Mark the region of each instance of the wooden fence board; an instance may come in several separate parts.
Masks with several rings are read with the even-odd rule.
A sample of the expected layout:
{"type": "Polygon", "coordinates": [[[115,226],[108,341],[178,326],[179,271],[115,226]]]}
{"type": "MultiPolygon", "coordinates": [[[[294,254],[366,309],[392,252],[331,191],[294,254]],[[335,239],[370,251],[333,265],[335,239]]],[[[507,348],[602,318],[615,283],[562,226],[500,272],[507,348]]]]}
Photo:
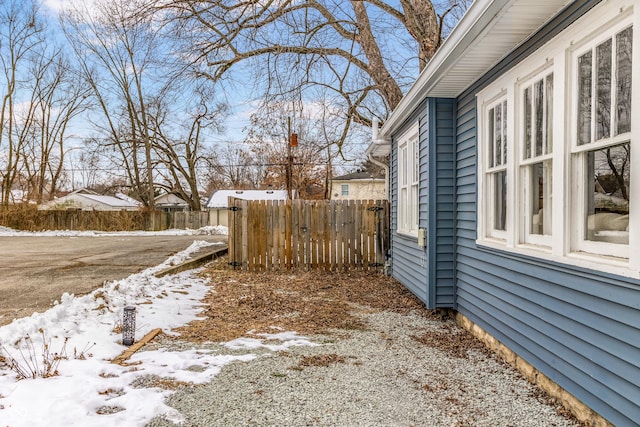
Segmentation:
{"type": "Polygon", "coordinates": [[[287,269],[293,268],[292,255],[292,205],[290,201],[287,201],[285,207],[286,211],[285,216],[285,252],[286,260],[285,265],[287,269]]]}
{"type": "Polygon", "coordinates": [[[368,207],[368,212],[373,212],[373,215],[367,215],[368,228],[369,232],[368,234],[369,254],[370,259],[369,260],[369,264],[375,264],[375,252],[376,248],[375,241],[375,237],[374,235],[376,226],[375,221],[376,217],[375,216],[375,203],[371,202],[368,207]],[[373,211],[369,209],[374,209],[373,211]]]}
{"type": "Polygon", "coordinates": [[[329,205],[328,201],[321,201],[320,205],[320,209],[322,218],[321,223],[321,236],[322,256],[320,266],[322,270],[330,270],[330,240],[329,217],[329,205]]]}
{"type": "Polygon", "coordinates": [[[305,250],[305,264],[308,269],[312,266],[311,253],[311,221],[310,202],[306,200],[304,202],[304,207],[302,210],[302,215],[304,219],[304,226],[305,236],[304,240],[305,250]]]}
{"type": "Polygon", "coordinates": [[[361,239],[360,246],[361,244],[362,262],[362,268],[364,269],[368,268],[368,262],[370,254],[369,250],[368,241],[368,236],[370,232],[368,225],[367,215],[368,201],[362,201],[360,211],[361,209],[361,213],[360,228],[362,230],[361,235],[361,239]]]}
{"type": "Polygon", "coordinates": [[[335,268],[341,271],[343,264],[343,257],[344,253],[343,240],[343,214],[342,209],[345,203],[337,203],[336,206],[336,264],[335,268]]]}
{"type": "Polygon", "coordinates": [[[360,200],[356,200],[353,207],[354,211],[354,221],[353,225],[354,231],[354,241],[353,245],[354,249],[354,263],[358,269],[362,268],[361,236],[362,230],[361,224],[362,210],[362,204],[360,200]]]}
{"type": "Polygon", "coordinates": [[[273,208],[273,204],[271,200],[267,200],[264,204],[262,208],[265,214],[263,225],[264,227],[265,249],[264,253],[266,254],[265,259],[264,265],[266,270],[272,270],[274,236],[277,232],[276,224],[273,223],[274,215],[273,208]],[[272,232],[267,232],[267,230],[272,230],[272,232]]]}
{"type": "MultiPolygon", "coordinates": [[[[248,246],[248,233],[241,233],[240,237],[241,245],[241,261],[239,262],[245,263],[241,266],[246,266],[253,270],[254,265],[252,261],[249,257],[248,246]]],[[[248,203],[244,200],[240,200],[239,203],[240,207],[241,219],[241,226],[243,230],[248,230],[248,217],[249,219],[248,203]]]]}

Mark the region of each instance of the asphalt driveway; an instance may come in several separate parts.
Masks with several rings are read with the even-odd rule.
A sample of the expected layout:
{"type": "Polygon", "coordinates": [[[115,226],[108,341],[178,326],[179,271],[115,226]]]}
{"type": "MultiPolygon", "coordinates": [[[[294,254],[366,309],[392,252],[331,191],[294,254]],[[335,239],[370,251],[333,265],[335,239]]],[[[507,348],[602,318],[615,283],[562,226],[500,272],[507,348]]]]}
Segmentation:
{"type": "Polygon", "coordinates": [[[65,292],[81,295],[90,292],[100,286],[106,280],[117,280],[161,263],[170,256],[187,248],[196,240],[203,240],[211,242],[226,242],[228,236],[212,235],[166,236],[115,236],[93,237],[52,237],[40,236],[0,237],[0,326],[9,323],[15,318],[28,316],[35,312],[47,310],[65,292]]]}

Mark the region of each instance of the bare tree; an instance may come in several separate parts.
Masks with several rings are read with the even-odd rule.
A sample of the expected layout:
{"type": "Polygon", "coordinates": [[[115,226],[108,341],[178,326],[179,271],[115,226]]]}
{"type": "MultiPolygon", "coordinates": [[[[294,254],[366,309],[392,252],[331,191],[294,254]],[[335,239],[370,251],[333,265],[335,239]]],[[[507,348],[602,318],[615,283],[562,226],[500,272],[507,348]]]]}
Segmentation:
{"type": "Polygon", "coordinates": [[[223,104],[213,104],[203,91],[195,95],[200,97],[199,107],[185,116],[185,123],[181,126],[171,124],[167,116],[170,110],[159,102],[149,109],[150,113],[150,124],[153,130],[152,137],[154,142],[153,146],[160,166],[159,174],[164,177],[166,190],[176,194],[189,203],[191,210],[201,210],[201,203],[199,193],[199,176],[208,161],[205,155],[203,136],[205,129],[220,128],[220,117],[226,115],[227,107],[223,104]],[[184,131],[176,136],[168,134],[169,129],[176,132],[176,127],[184,131]]]}
{"type": "Polygon", "coordinates": [[[46,16],[40,13],[37,2],[14,0],[0,3],[0,63],[2,67],[0,78],[2,101],[0,112],[0,186],[2,190],[0,200],[4,204],[10,203],[12,189],[21,190],[23,198],[42,202],[45,196],[49,196],[55,192],[64,170],[63,163],[69,122],[84,109],[86,105],[82,88],[74,78],[70,65],[65,59],[60,46],[51,35],[46,16]]]}
{"type": "Polygon", "coordinates": [[[102,118],[96,125],[101,137],[95,139],[104,147],[111,148],[111,169],[123,170],[134,194],[149,208],[153,208],[156,190],[173,191],[190,203],[192,210],[201,209],[199,194],[199,175],[205,169],[206,137],[221,130],[220,122],[226,113],[226,105],[216,101],[211,81],[195,79],[189,64],[179,54],[179,50],[170,44],[175,40],[166,38],[152,15],[139,13],[142,1],[116,0],[97,1],[93,7],[73,11],[65,15],[65,31],[74,48],[82,67],[84,77],[91,89],[102,118]]]}
{"type": "MultiPolygon", "coordinates": [[[[20,78],[21,74],[26,68],[31,58],[32,51],[43,42],[42,33],[42,25],[37,14],[37,8],[35,2],[6,1],[0,9],[0,62],[2,69],[3,86],[0,93],[2,97],[0,108],[0,151],[2,155],[0,175],[1,203],[5,205],[10,202],[12,187],[20,175],[20,156],[22,152],[22,146],[26,140],[25,129],[18,129],[18,116],[17,105],[20,100],[19,94],[20,86],[23,82],[20,78]]],[[[33,108],[27,105],[27,111],[33,108]]],[[[26,115],[32,115],[30,110],[26,115]]]]}
{"type": "Polygon", "coordinates": [[[326,122],[325,110],[321,104],[316,104],[314,112],[306,111],[302,102],[291,105],[273,105],[268,109],[262,109],[260,114],[255,114],[252,119],[249,135],[246,141],[256,165],[255,170],[261,174],[257,184],[261,188],[268,186],[274,188],[295,190],[298,197],[311,199],[326,198],[332,159],[336,154],[330,154],[335,141],[329,138],[330,133],[327,129],[332,127],[326,122]],[[296,134],[296,144],[291,147],[289,135],[296,134]]]}
{"type": "Polygon", "coordinates": [[[60,49],[49,50],[45,46],[32,62],[29,77],[31,92],[29,114],[20,122],[29,138],[23,146],[24,173],[29,184],[27,190],[31,199],[40,203],[46,198],[52,198],[57,189],[65,167],[66,140],[68,127],[72,119],[88,108],[86,100],[89,92],[75,76],[69,64],[65,59],[60,49]]]}
{"type": "Polygon", "coordinates": [[[70,167],[70,173],[68,177],[70,181],[71,188],[94,188],[102,183],[107,178],[107,174],[102,171],[103,166],[101,160],[104,155],[102,146],[94,140],[90,139],[85,140],[85,146],[78,150],[79,154],[69,153],[64,157],[68,159],[70,167]]]}
{"type": "Polygon", "coordinates": [[[209,191],[222,188],[241,189],[250,189],[259,188],[256,180],[252,178],[252,174],[255,170],[257,164],[250,151],[239,143],[235,142],[229,142],[231,143],[221,144],[209,152],[209,168],[207,174],[207,178],[208,182],[207,189],[209,191]]]}
{"type": "Polygon", "coordinates": [[[264,90],[271,102],[279,98],[288,101],[312,88],[324,90],[343,111],[343,131],[337,143],[339,147],[346,139],[353,122],[369,126],[373,117],[385,118],[398,104],[403,95],[403,89],[410,85],[441,44],[449,23],[448,16],[466,6],[466,0],[458,2],[444,1],[440,4],[427,0],[400,0],[396,2],[380,0],[250,0],[239,2],[228,0],[150,0],[169,22],[174,24],[175,33],[184,43],[184,49],[199,67],[199,75],[215,81],[234,80],[232,70],[242,63],[249,63],[254,74],[254,81],[265,85],[264,90]]]}
{"type": "Polygon", "coordinates": [[[72,45],[83,72],[83,76],[89,86],[103,117],[104,143],[111,146],[119,155],[118,161],[132,184],[138,198],[149,208],[154,208],[154,178],[152,152],[151,127],[148,122],[147,102],[163,90],[152,77],[161,58],[159,53],[160,45],[157,34],[150,19],[141,19],[134,15],[140,2],[118,0],[93,3],[92,7],[77,8],[66,13],[63,18],[65,34],[72,45]]]}

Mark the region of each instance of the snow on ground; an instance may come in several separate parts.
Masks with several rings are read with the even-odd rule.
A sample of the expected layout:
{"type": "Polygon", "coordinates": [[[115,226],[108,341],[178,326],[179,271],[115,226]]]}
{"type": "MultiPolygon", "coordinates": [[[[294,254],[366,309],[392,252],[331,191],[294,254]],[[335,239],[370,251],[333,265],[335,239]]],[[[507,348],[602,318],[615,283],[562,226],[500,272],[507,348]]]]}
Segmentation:
{"type": "MultiPolygon", "coordinates": [[[[181,352],[140,350],[128,360],[129,366],[116,365],[110,361],[128,348],[121,345],[122,333],[117,331],[122,324],[124,306],[136,306],[136,341],[154,328],[161,328],[165,333],[174,334],[171,329],[185,324],[197,318],[202,308],[201,300],[207,292],[207,281],[196,274],[197,270],[157,278],[153,274],[184,261],[209,242],[197,241],[187,249],[167,259],[164,263],[118,281],[112,281],[88,295],[77,297],[65,293],[57,304],[46,312],[15,320],[10,324],[0,328],[0,355],[8,362],[15,361],[28,373],[44,371],[43,353],[66,355],[57,366],[58,375],[17,380],[15,371],[0,362],[0,427],[40,426],[57,427],[74,425],[89,426],[143,426],[156,415],[163,414],[168,419],[179,423],[182,419],[181,414],[164,404],[164,399],[172,392],[159,388],[136,388],[132,383],[142,376],[154,375],[179,381],[198,383],[207,382],[230,362],[255,358],[254,354],[229,356],[210,351],[193,349],[181,352]]],[[[276,352],[294,345],[314,345],[291,331],[262,336],[258,339],[242,339],[224,344],[230,348],[256,349],[262,346],[276,352]],[[273,344],[273,339],[281,340],[282,345],[273,344]]]]}

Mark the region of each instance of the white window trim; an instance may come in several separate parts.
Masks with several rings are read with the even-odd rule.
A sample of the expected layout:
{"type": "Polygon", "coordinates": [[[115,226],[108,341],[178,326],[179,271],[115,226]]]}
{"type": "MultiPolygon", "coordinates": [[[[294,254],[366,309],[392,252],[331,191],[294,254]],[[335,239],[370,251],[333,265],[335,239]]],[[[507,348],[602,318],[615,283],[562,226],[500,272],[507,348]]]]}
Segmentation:
{"type": "MultiPolygon", "coordinates": [[[[487,239],[495,239],[498,241],[506,241],[509,235],[510,225],[509,217],[511,213],[509,207],[509,193],[511,189],[508,181],[512,172],[510,170],[511,160],[513,155],[511,146],[511,142],[513,141],[511,129],[511,117],[507,117],[507,134],[502,136],[507,138],[507,158],[505,163],[501,165],[490,167],[489,162],[490,148],[487,144],[482,147],[482,153],[479,164],[479,181],[478,186],[483,189],[483,195],[487,195],[487,197],[483,197],[478,210],[478,223],[481,224],[479,236],[483,236],[487,239]],[[507,209],[505,221],[505,230],[498,230],[493,227],[495,207],[492,186],[494,181],[488,176],[501,171],[505,171],[507,175],[507,209]]],[[[487,120],[489,111],[506,101],[508,106],[511,98],[505,89],[499,88],[496,91],[488,93],[479,99],[480,111],[478,122],[478,133],[485,141],[489,139],[489,134],[494,131],[488,124],[487,120]]]]}
{"type": "Polygon", "coordinates": [[[397,233],[417,237],[419,224],[419,125],[417,122],[398,138],[397,172],[398,176],[397,215],[397,233]],[[406,206],[401,203],[401,195],[404,189],[408,202],[406,206]],[[402,155],[403,150],[406,150],[405,155],[402,155]],[[413,180],[417,175],[418,181],[413,180]],[[402,181],[404,176],[407,182],[402,181]]]}
{"type": "MultiPolygon", "coordinates": [[[[617,145],[628,141],[633,138],[633,131],[622,135],[612,135],[600,140],[578,145],[577,140],[577,96],[570,97],[569,110],[570,118],[568,132],[570,144],[569,162],[575,182],[585,183],[586,179],[583,163],[586,153],[603,148],[617,145]]],[[[587,240],[584,236],[585,220],[583,212],[574,208],[571,213],[570,242],[572,250],[579,253],[583,252],[596,255],[611,256],[628,259],[630,254],[629,245],[612,244],[587,240]]],[[[579,46],[569,50],[570,88],[571,94],[578,94],[578,72],[576,64],[578,57],[589,51],[603,42],[610,39],[633,22],[629,19],[618,19],[617,21],[600,32],[594,37],[585,38],[579,46]]],[[[572,191],[571,196],[571,206],[585,206],[585,191],[572,191]]],[[[592,118],[591,123],[591,136],[593,140],[596,129],[592,118]]],[[[595,114],[595,90],[593,94],[592,116],[595,114]]],[[[592,77],[595,85],[596,75],[592,77]]],[[[612,70],[616,70],[614,64],[612,70]]],[[[612,119],[611,125],[615,124],[612,119]]]]}
{"type": "MultiPolygon", "coordinates": [[[[552,248],[552,235],[534,234],[530,233],[530,225],[528,217],[531,210],[531,198],[528,193],[529,187],[529,166],[546,161],[551,161],[552,167],[552,174],[555,167],[553,157],[553,148],[551,153],[544,153],[540,155],[531,154],[529,158],[525,158],[523,143],[525,136],[524,114],[519,114],[524,104],[524,90],[531,87],[535,82],[546,79],[550,75],[554,75],[554,92],[552,101],[555,112],[555,99],[559,97],[555,87],[555,77],[552,60],[548,60],[544,65],[527,76],[515,85],[516,104],[514,106],[515,116],[518,138],[513,142],[519,146],[513,148],[517,150],[519,162],[517,167],[516,185],[524,190],[516,192],[518,202],[515,204],[518,210],[517,214],[521,221],[516,221],[519,229],[514,231],[518,233],[514,238],[521,243],[539,246],[543,248],[552,248]]],[[[531,150],[535,151],[533,140],[531,150]]],[[[550,219],[553,229],[553,215],[550,219]]],[[[555,134],[550,135],[555,142],[555,134]]],[[[546,101],[543,107],[546,112],[546,101]]],[[[555,211],[551,205],[551,212],[555,211]]],[[[562,126],[554,126],[553,129],[557,128],[562,126]]]]}
{"type": "MultiPolygon", "coordinates": [[[[640,233],[634,232],[640,228],[640,149],[634,141],[640,140],[640,126],[632,123],[631,138],[631,177],[628,258],[622,258],[613,253],[609,256],[578,251],[572,235],[575,219],[569,207],[575,198],[571,180],[564,178],[572,175],[575,171],[572,154],[577,128],[573,117],[576,101],[571,92],[577,76],[573,60],[577,51],[595,45],[598,38],[606,38],[605,33],[611,33],[610,28],[633,25],[633,41],[632,74],[635,80],[632,85],[632,111],[635,116],[640,112],[640,58],[640,8],[631,0],[613,0],[602,3],[529,57],[497,79],[477,95],[478,157],[477,237],[476,242],[479,246],[499,249],[629,277],[640,278],[640,233]],[[530,160],[523,160],[521,143],[521,98],[520,87],[538,73],[554,73],[553,118],[553,151],[549,157],[552,161],[553,196],[552,201],[552,235],[541,240],[523,238],[522,227],[523,218],[521,206],[524,196],[520,190],[524,179],[519,169],[530,160]],[[486,170],[486,125],[484,121],[486,108],[496,97],[505,94],[508,102],[508,127],[507,204],[508,208],[506,237],[500,239],[488,232],[487,223],[486,170]]],[[[579,150],[593,150],[600,144],[609,145],[605,142],[596,142],[587,147],[580,146],[579,150]]]]}

